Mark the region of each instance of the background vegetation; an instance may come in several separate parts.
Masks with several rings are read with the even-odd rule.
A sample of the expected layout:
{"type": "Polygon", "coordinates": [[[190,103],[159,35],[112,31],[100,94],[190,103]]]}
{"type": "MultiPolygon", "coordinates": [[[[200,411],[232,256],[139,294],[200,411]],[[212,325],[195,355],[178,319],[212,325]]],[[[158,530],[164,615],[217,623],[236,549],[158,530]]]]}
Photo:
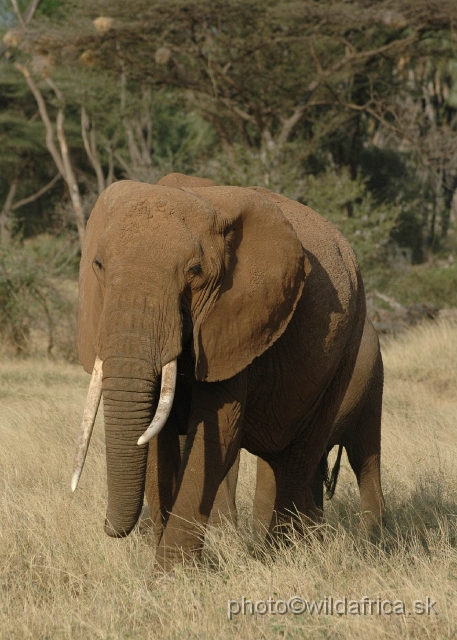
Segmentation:
{"type": "Polygon", "coordinates": [[[255,560],[251,524],[255,464],[248,454],[243,457],[237,496],[240,520],[238,529],[212,530],[208,533],[203,563],[197,568],[179,568],[165,576],[153,572],[154,545],[152,533],[135,531],[124,540],[109,539],[103,531],[106,496],[105,463],[102,415],[97,420],[80,486],[74,495],[69,491],[72,457],[87,388],[87,376],[78,365],[31,360],[0,363],[0,512],[0,638],[11,640],[36,639],[215,638],[313,638],[347,638],[365,640],[385,638],[455,638],[457,631],[457,520],[457,487],[455,421],[457,406],[457,326],[443,323],[415,328],[384,347],[386,379],[383,426],[382,478],[387,507],[386,524],[377,540],[367,541],[358,531],[360,504],[355,478],[345,459],[334,499],[325,505],[327,520],[320,540],[293,541],[291,547],[255,560]],[[436,604],[437,615],[347,616],[240,616],[227,620],[227,600],[244,597],[252,600],[287,599],[296,594],[308,599],[369,597],[405,601],[406,611],[412,611],[412,602],[430,597],[436,604]]]}
{"type": "Polygon", "coordinates": [[[221,184],[262,185],[310,205],[338,226],[355,248],[368,290],[386,293],[403,304],[424,303],[442,307],[457,306],[457,34],[457,6],[453,0],[319,0],[242,0],[153,0],[79,0],[0,0],[0,192],[1,275],[0,315],[7,323],[0,333],[13,352],[32,353],[30,336],[42,332],[49,354],[70,353],[67,340],[48,334],[51,326],[60,326],[61,311],[74,308],[75,287],[56,285],[65,278],[76,278],[79,247],[85,236],[85,221],[98,194],[114,180],[126,178],[154,183],[167,172],[176,171],[209,177],[221,184]],[[68,257],[64,270],[56,269],[53,252],[45,254],[37,246],[49,246],[67,247],[68,257]],[[7,327],[23,308],[30,311],[22,316],[15,331],[7,327]]]}

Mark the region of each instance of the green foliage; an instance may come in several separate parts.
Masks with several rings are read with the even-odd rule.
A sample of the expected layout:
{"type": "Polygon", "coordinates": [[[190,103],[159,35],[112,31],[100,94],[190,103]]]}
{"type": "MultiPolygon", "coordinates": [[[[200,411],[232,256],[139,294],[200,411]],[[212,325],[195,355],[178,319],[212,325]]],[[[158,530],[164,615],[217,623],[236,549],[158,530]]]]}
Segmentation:
{"type": "Polygon", "coordinates": [[[362,271],[362,275],[367,276],[378,269],[380,264],[386,264],[390,236],[400,211],[399,207],[384,203],[377,203],[366,187],[365,183],[360,176],[352,180],[347,169],[340,170],[330,169],[324,173],[316,176],[310,175],[304,177],[301,184],[302,193],[300,200],[320,213],[334,224],[349,241],[355,252],[362,271]]]}
{"type": "Polygon", "coordinates": [[[40,3],[37,9],[37,14],[40,15],[52,16],[59,15],[61,9],[65,7],[65,3],[64,0],[40,0],[40,3]]]}
{"type": "Polygon", "coordinates": [[[376,273],[371,282],[372,286],[390,295],[403,305],[420,304],[428,303],[439,308],[457,308],[457,267],[453,265],[439,266],[420,265],[393,270],[385,269],[376,273]]]}
{"type": "Polygon", "coordinates": [[[207,166],[202,168],[201,174],[210,177],[220,184],[232,184],[244,186],[263,186],[282,193],[309,206],[335,225],[349,241],[355,252],[365,277],[387,265],[392,235],[403,211],[402,205],[385,200],[377,201],[367,186],[367,181],[359,175],[353,180],[347,167],[339,168],[334,166],[317,175],[305,173],[306,169],[295,159],[301,155],[297,144],[291,143],[284,157],[275,168],[268,170],[265,159],[260,154],[247,150],[241,145],[234,147],[232,157],[220,155],[207,166]]]}
{"type": "Polygon", "coordinates": [[[44,336],[47,342],[46,349],[48,356],[52,357],[57,349],[57,354],[74,360],[74,305],[63,292],[57,277],[63,274],[68,274],[75,257],[75,251],[69,251],[68,242],[45,236],[23,245],[16,244],[9,247],[0,249],[0,336],[4,345],[12,349],[18,355],[30,355],[32,348],[32,334],[37,332],[44,336]]]}
{"type": "Polygon", "coordinates": [[[6,62],[0,62],[0,143],[2,151],[1,166],[8,174],[12,174],[20,164],[24,164],[30,159],[40,157],[48,160],[48,155],[44,143],[44,130],[41,121],[36,118],[36,106],[30,98],[29,91],[15,71],[6,62]]]}
{"type": "Polygon", "coordinates": [[[23,246],[27,253],[40,269],[42,269],[47,273],[48,277],[59,278],[70,278],[77,279],[79,270],[80,250],[76,241],[69,236],[58,236],[48,233],[44,233],[24,241],[23,246]]]}
{"type": "Polygon", "coordinates": [[[284,122],[298,107],[305,107],[297,135],[305,139],[333,136],[342,148],[352,139],[344,135],[348,129],[360,128],[364,109],[358,110],[376,93],[379,100],[391,99],[405,83],[397,68],[404,51],[413,65],[425,54],[432,52],[437,61],[448,57],[452,47],[448,35],[457,14],[450,3],[443,5],[438,15],[432,2],[423,2],[422,11],[417,11],[408,0],[399,0],[393,12],[391,2],[385,0],[368,6],[366,2],[309,2],[252,0],[248,2],[195,0],[191,2],[133,0],[128,3],[117,0],[82,0],[75,11],[71,24],[58,24],[45,43],[52,52],[74,60],[87,51],[92,51],[95,67],[119,75],[121,66],[129,79],[159,86],[175,87],[192,93],[196,110],[213,124],[220,138],[260,148],[264,143],[265,131],[275,138],[283,128],[284,122]],[[95,27],[87,21],[105,16],[112,21],[105,28],[95,27]],[[159,51],[166,52],[163,58],[155,56],[159,51]]]}
{"type": "MultiPolygon", "coordinates": [[[[53,178],[57,170],[45,145],[45,130],[32,95],[13,61],[27,64],[45,100],[53,127],[60,104],[46,76],[47,72],[63,95],[66,139],[87,216],[98,192],[94,169],[82,141],[81,114],[84,107],[90,122],[87,134],[106,177],[154,182],[167,172],[176,171],[213,178],[218,184],[260,185],[308,204],[338,227],[354,247],[367,284],[403,297],[414,294],[454,300],[444,284],[452,269],[443,276],[438,268],[422,271],[417,283],[401,268],[406,259],[417,265],[432,256],[457,252],[455,216],[451,216],[451,201],[457,190],[457,58],[454,28],[457,18],[457,5],[451,0],[421,2],[381,0],[377,4],[364,1],[222,0],[131,0],[128,4],[119,0],[41,0],[36,15],[26,31],[19,29],[9,1],[0,0],[0,29],[21,35],[0,63],[0,211],[13,180],[18,184],[14,202],[33,194],[53,178]],[[436,297],[427,287],[428,278],[437,280],[436,297]]],[[[56,233],[57,222],[67,229],[75,224],[68,207],[69,195],[62,179],[54,188],[30,204],[9,212],[7,224],[13,236],[31,238],[43,232],[56,233]]],[[[16,249],[53,274],[75,273],[76,262],[51,234],[16,249]]],[[[29,0],[18,0],[22,12],[29,0]]]]}

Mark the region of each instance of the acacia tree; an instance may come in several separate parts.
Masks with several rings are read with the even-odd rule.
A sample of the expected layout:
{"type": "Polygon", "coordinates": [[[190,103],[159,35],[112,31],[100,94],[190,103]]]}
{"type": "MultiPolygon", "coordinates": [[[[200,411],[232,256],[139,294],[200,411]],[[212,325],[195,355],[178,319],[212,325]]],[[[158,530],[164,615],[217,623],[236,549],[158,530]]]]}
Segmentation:
{"type": "Polygon", "coordinates": [[[457,42],[452,30],[435,33],[429,30],[420,46],[405,52],[395,61],[388,90],[381,91],[372,82],[364,104],[346,103],[345,107],[356,112],[366,114],[378,124],[374,141],[378,147],[403,152],[415,175],[419,176],[430,203],[429,209],[423,223],[426,230],[426,245],[429,250],[437,249],[444,240],[457,229],[453,229],[457,212],[457,42]]]}
{"type": "MultiPolygon", "coordinates": [[[[40,0],[31,0],[24,12],[22,14],[17,0],[11,0],[19,25],[16,29],[8,31],[3,38],[3,42],[6,47],[4,54],[7,58],[12,58],[13,65],[23,76],[29,88],[35,99],[40,117],[45,127],[46,135],[46,146],[58,170],[58,176],[62,176],[67,184],[73,206],[81,246],[85,236],[85,222],[80,193],[78,185],[70,158],[64,127],[64,98],[62,93],[50,76],[53,61],[52,57],[36,53],[32,62],[54,94],[59,103],[55,125],[59,148],[55,145],[55,132],[43,94],[29,69],[28,65],[17,58],[11,51],[20,50],[26,34],[28,26],[31,22],[36,10],[40,4],[40,0]]],[[[6,226],[5,221],[12,204],[18,179],[12,181],[2,214],[3,223],[2,228],[4,238],[6,234],[6,226]]],[[[39,196],[45,191],[40,190],[39,196]]],[[[55,183],[51,181],[50,186],[55,183]]]]}
{"type": "MultiPolygon", "coordinates": [[[[55,59],[42,50],[31,48],[29,38],[30,31],[29,26],[36,10],[40,5],[40,0],[31,0],[22,14],[17,0],[10,0],[19,25],[8,31],[3,38],[5,58],[9,59],[15,69],[22,74],[36,102],[38,112],[45,129],[45,143],[58,171],[54,179],[34,194],[17,202],[13,202],[19,181],[17,176],[12,181],[0,217],[0,224],[4,239],[8,236],[7,219],[10,212],[39,197],[54,185],[59,177],[63,177],[67,185],[73,209],[80,245],[84,243],[85,231],[85,219],[82,198],[65,130],[65,94],[52,76],[55,69],[55,59]]],[[[94,123],[88,114],[84,104],[81,104],[81,137],[89,161],[96,175],[98,194],[114,180],[113,150],[110,145],[105,144],[108,151],[108,167],[106,180],[97,147],[94,123]]]]}
{"type": "MultiPolygon", "coordinates": [[[[0,232],[2,244],[8,244],[11,232],[11,217],[13,213],[28,204],[37,200],[54,186],[60,177],[59,173],[49,180],[49,168],[44,157],[37,120],[37,112],[4,61],[1,60],[1,111],[0,138],[2,142],[2,172],[4,180],[0,190],[3,202],[0,212],[0,232]],[[43,177],[49,181],[37,185],[43,177]]],[[[10,16],[6,10],[7,6],[2,6],[3,21],[7,24],[13,24],[18,20],[24,30],[30,22],[39,4],[39,0],[32,0],[26,5],[22,14],[16,0],[10,4],[10,16]]],[[[11,32],[10,38],[6,37],[0,48],[0,56],[9,57],[8,41],[11,45],[11,32]]]]}
{"type": "MultiPolygon", "coordinates": [[[[153,103],[151,96],[151,87],[131,80],[122,69],[119,82],[104,77],[105,73],[93,69],[91,54],[82,56],[82,65],[71,74],[56,64],[58,57],[34,41],[34,25],[29,27],[20,12],[17,4],[13,2],[19,25],[7,32],[3,40],[8,46],[6,56],[14,68],[21,73],[34,97],[45,132],[46,146],[59,172],[66,182],[71,200],[80,242],[84,242],[85,220],[79,183],[87,169],[87,159],[96,176],[96,189],[98,194],[115,179],[116,165],[119,173],[131,179],[156,181],[164,171],[153,166],[152,156],[154,152],[152,117],[153,103]],[[87,156],[85,166],[75,161],[75,149],[72,153],[64,125],[66,104],[70,106],[71,114],[70,129],[74,130],[74,109],[76,105],[80,113],[80,137],[87,156]]],[[[16,205],[11,203],[19,181],[14,177],[0,220],[6,220],[8,214],[16,205]]],[[[172,169],[171,162],[165,162],[167,169],[172,169]]],[[[68,17],[67,8],[64,4],[64,16],[68,17]]],[[[38,19],[36,28],[41,28],[41,23],[38,19]]],[[[93,199],[89,193],[89,203],[93,199]]]]}
{"type": "Polygon", "coordinates": [[[26,65],[17,61],[13,64],[23,75],[37,103],[41,118],[46,130],[46,145],[55,163],[60,175],[62,175],[68,187],[74,211],[80,245],[83,246],[85,235],[85,220],[79,187],[70,157],[64,126],[64,109],[65,105],[63,94],[49,76],[45,79],[55,95],[59,103],[55,125],[59,147],[55,145],[54,127],[49,116],[48,109],[42,93],[26,65]]]}
{"type": "MultiPolygon", "coordinates": [[[[133,0],[127,4],[118,0],[82,0],[67,13],[64,21],[36,21],[26,37],[29,50],[53,58],[57,67],[112,78],[119,95],[107,110],[116,114],[117,123],[114,127],[93,101],[82,100],[82,131],[85,148],[97,175],[98,189],[118,171],[134,179],[155,180],[151,100],[161,91],[172,91],[187,108],[199,114],[215,131],[226,163],[238,184],[261,177],[266,186],[298,196],[288,185],[298,183],[302,174],[323,172],[332,163],[337,167],[348,166],[355,179],[363,150],[372,145],[391,147],[407,156],[441,195],[451,183],[451,163],[433,160],[445,127],[441,118],[434,122],[435,134],[423,136],[424,89],[429,81],[424,79],[409,85],[407,74],[425,60],[442,60],[451,53],[455,44],[452,28],[457,16],[457,7],[452,0],[383,0],[375,4],[364,0],[341,3],[332,0],[296,2],[290,0],[242,1],[133,0]],[[408,119],[415,112],[414,128],[408,119]]],[[[429,219],[429,226],[446,228],[446,213],[429,219]]],[[[103,104],[107,85],[100,83],[99,98],[103,104]]],[[[451,133],[456,129],[451,117],[446,125],[451,133]]],[[[437,212],[443,197],[436,195],[437,212]]]]}
{"type": "Polygon", "coordinates": [[[303,154],[310,156],[325,138],[343,128],[349,130],[358,117],[353,107],[364,108],[372,92],[387,97],[392,73],[402,55],[429,45],[430,34],[450,31],[457,9],[452,2],[413,2],[406,0],[394,3],[385,0],[376,4],[359,1],[340,4],[328,0],[320,3],[264,0],[217,2],[172,0],[168,3],[133,0],[128,5],[119,1],[80,2],[69,28],[63,31],[51,30],[35,34],[37,45],[53,52],[61,51],[64,38],[66,55],[89,56],[97,66],[142,82],[148,81],[154,86],[172,86],[185,91],[192,104],[214,127],[222,144],[229,151],[236,141],[259,153],[269,177],[274,183],[281,154],[291,140],[300,136],[306,145],[303,154]]]}

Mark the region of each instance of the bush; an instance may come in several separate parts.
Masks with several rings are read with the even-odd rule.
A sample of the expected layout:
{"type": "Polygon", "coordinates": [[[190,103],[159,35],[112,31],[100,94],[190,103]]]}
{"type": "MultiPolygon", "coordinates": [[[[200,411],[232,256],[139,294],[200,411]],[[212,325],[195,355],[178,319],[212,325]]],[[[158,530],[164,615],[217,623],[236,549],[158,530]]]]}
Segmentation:
{"type": "Polygon", "coordinates": [[[42,343],[44,338],[46,344],[45,349],[48,357],[60,356],[70,360],[75,360],[75,340],[76,312],[73,292],[65,291],[61,276],[73,271],[71,264],[75,257],[77,251],[63,240],[52,240],[50,236],[38,237],[21,245],[16,243],[0,249],[0,337],[5,348],[16,355],[27,356],[37,349],[37,341],[42,343]]]}
{"type": "Polygon", "coordinates": [[[49,276],[76,278],[78,277],[80,254],[80,249],[76,237],[74,239],[66,236],[56,236],[49,233],[44,233],[37,236],[24,240],[23,245],[25,249],[39,266],[45,270],[49,276]]]}
{"type": "Polygon", "coordinates": [[[379,273],[370,283],[372,287],[387,293],[403,305],[423,304],[424,303],[433,305],[439,308],[457,307],[457,265],[444,266],[417,265],[405,269],[389,270],[379,273]]]}
{"type": "Polygon", "coordinates": [[[386,265],[389,255],[390,235],[400,210],[391,204],[377,203],[366,188],[365,182],[360,176],[352,180],[347,169],[337,171],[331,169],[317,176],[307,175],[301,180],[299,200],[314,209],[334,224],[348,240],[355,252],[364,276],[379,269],[380,265],[386,265]]]}

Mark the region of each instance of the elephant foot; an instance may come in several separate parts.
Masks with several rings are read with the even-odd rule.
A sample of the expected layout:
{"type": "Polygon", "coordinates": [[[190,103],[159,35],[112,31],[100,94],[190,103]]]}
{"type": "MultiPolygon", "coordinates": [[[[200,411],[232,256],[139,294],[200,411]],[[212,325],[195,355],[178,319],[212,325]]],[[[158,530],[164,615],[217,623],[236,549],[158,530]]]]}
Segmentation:
{"type": "Polygon", "coordinates": [[[216,511],[212,510],[208,523],[209,526],[217,527],[221,527],[227,523],[236,529],[238,520],[237,509],[233,510],[216,511]]]}
{"type": "Polygon", "coordinates": [[[179,546],[173,546],[162,544],[162,540],[156,551],[155,562],[156,566],[164,572],[169,572],[179,565],[186,566],[195,566],[200,560],[202,551],[201,546],[197,548],[186,548],[179,546]]]}
{"type": "Polygon", "coordinates": [[[378,531],[382,523],[385,507],[384,497],[383,497],[379,479],[376,475],[375,478],[362,478],[361,487],[361,518],[359,527],[362,532],[371,533],[378,531]]]}
{"type": "Polygon", "coordinates": [[[157,547],[155,560],[157,565],[167,572],[171,570],[177,565],[187,565],[194,566],[201,558],[204,541],[204,526],[196,523],[191,527],[189,522],[184,521],[176,516],[171,515],[160,541],[157,547]],[[185,528],[186,524],[189,529],[185,528]]]}
{"type": "Polygon", "coordinates": [[[289,510],[287,514],[274,512],[270,527],[266,537],[267,544],[271,544],[277,546],[285,544],[290,544],[296,536],[304,537],[310,533],[314,533],[318,532],[323,521],[323,512],[315,506],[305,511],[289,510]]]}
{"type": "Polygon", "coordinates": [[[361,512],[361,517],[359,525],[359,529],[362,533],[366,534],[370,534],[377,533],[382,526],[383,520],[384,510],[383,506],[373,509],[366,509],[361,512]]]}

